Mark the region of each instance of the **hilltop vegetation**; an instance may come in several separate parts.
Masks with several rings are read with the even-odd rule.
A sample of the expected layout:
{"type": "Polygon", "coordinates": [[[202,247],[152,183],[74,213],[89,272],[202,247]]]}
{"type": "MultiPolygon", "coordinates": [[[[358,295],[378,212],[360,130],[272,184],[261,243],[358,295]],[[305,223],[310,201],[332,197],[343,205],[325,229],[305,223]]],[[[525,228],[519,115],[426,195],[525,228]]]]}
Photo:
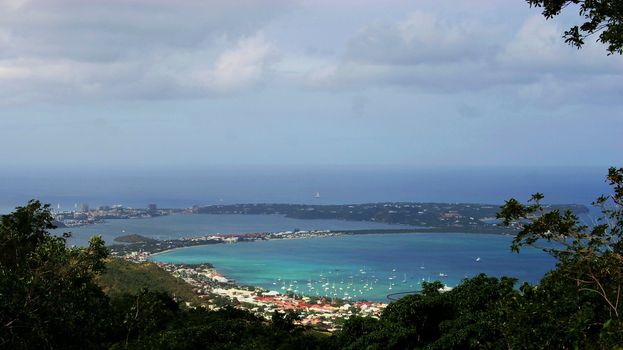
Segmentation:
{"type": "Polygon", "coordinates": [[[115,260],[106,260],[107,251],[101,238],[95,236],[87,247],[66,248],[66,240],[70,235],[59,237],[50,235],[49,230],[53,228],[49,205],[43,205],[36,200],[23,207],[18,207],[14,213],[2,216],[0,224],[0,349],[185,349],[192,348],[233,349],[244,348],[253,349],[298,348],[305,349],[309,343],[314,347],[327,341],[327,337],[293,327],[288,318],[275,315],[274,322],[267,322],[243,311],[227,308],[217,311],[181,308],[171,293],[190,298],[190,286],[169,276],[152,264],[135,265],[115,260]]]}
{"type": "Polygon", "coordinates": [[[182,280],[174,277],[170,274],[151,262],[135,263],[116,258],[106,260],[105,270],[94,278],[95,281],[107,295],[114,298],[126,294],[136,294],[146,289],[152,291],[163,293],[171,296],[180,301],[191,302],[198,302],[197,295],[189,284],[182,280]]]}

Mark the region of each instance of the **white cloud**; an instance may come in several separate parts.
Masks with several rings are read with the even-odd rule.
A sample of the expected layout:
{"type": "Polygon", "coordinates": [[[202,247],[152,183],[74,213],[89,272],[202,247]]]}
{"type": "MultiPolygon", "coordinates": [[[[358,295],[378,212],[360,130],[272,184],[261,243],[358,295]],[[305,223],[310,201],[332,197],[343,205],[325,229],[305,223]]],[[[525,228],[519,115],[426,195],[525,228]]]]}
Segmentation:
{"type": "Polygon", "coordinates": [[[104,62],[85,62],[63,59],[43,59],[37,58],[0,60],[0,102],[9,103],[73,98],[169,98],[211,96],[236,92],[254,86],[267,76],[276,55],[276,49],[260,35],[242,38],[225,46],[216,53],[213,49],[201,50],[170,51],[122,61],[104,62]]]}
{"type": "Polygon", "coordinates": [[[205,82],[205,84],[220,92],[231,92],[257,83],[263,77],[272,57],[274,57],[275,51],[274,47],[264,39],[260,34],[254,37],[241,39],[235,47],[222,53],[217,60],[215,66],[212,71],[208,72],[205,82]]]}
{"type": "Polygon", "coordinates": [[[568,49],[563,42],[561,38],[561,31],[554,23],[544,21],[541,16],[534,16],[527,19],[514,37],[497,56],[498,60],[503,64],[532,66],[536,64],[540,68],[551,68],[565,63],[565,56],[568,56],[568,49]]]}
{"type": "Polygon", "coordinates": [[[32,0],[1,0],[0,3],[0,8],[1,8],[8,11],[14,11],[19,9],[31,1],[32,0]]]}
{"type": "Polygon", "coordinates": [[[563,74],[574,74],[581,73],[600,74],[623,73],[623,60],[619,56],[606,57],[604,46],[588,39],[584,49],[578,50],[566,44],[562,38],[563,29],[555,22],[545,20],[540,16],[533,16],[526,19],[513,38],[511,38],[497,54],[495,58],[497,63],[509,69],[541,73],[550,72],[555,72],[563,74]]]}

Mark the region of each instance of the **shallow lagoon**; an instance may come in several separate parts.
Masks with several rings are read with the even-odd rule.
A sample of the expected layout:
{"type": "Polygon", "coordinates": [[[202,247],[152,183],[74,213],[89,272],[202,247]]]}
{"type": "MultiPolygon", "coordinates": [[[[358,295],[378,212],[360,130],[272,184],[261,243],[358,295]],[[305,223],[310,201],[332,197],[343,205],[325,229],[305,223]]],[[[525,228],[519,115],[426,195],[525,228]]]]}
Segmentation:
{"type": "Polygon", "coordinates": [[[309,295],[319,295],[358,299],[386,300],[386,294],[418,290],[422,281],[440,280],[450,286],[455,286],[463,279],[483,272],[492,276],[511,276],[527,282],[536,282],[554,266],[554,260],[539,250],[527,249],[518,254],[510,252],[511,236],[483,234],[445,233],[419,233],[411,234],[354,235],[306,239],[260,241],[248,243],[209,245],[179,249],[154,256],[153,261],[176,263],[197,263],[210,262],[222,273],[242,284],[254,285],[281,292],[290,290],[309,295]]]}

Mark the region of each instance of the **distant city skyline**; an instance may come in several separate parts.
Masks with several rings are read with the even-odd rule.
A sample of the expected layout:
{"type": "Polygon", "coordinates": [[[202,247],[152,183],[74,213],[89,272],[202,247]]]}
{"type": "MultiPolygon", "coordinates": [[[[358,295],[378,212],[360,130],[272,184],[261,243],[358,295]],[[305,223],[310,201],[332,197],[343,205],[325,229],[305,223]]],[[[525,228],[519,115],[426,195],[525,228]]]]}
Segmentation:
{"type": "Polygon", "coordinates": [[[530,8],[524,0],[431,1],[216,1],[182,0],[48,1],[2,0],[0,10],[0,164],[14,172],[35,167],[60,170],[71,166],[114,169],[256,165],[304,166],[333,165],[385,167],[504,166],[580,166],[603,167],[623,164],[623,57],[606,55],[606,48],[589,37],[586,47],[579,51],[565,44],[561,33],[577,21],[577,12],[572,9],[554,20],[544,20],[538,8],[530,8]]]}

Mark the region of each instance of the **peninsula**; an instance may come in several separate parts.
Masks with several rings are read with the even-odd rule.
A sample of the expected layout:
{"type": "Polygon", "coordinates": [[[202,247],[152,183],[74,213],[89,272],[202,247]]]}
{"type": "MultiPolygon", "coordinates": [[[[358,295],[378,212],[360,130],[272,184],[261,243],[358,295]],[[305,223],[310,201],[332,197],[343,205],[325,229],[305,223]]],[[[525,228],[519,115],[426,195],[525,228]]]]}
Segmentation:
{"type": "MultiPolygon", "coordinates": [[[[350,221],[366,221],[390,224],[400,224],[428,230],[427,232],[495,232],[502,233],[508,231],[498,226],[498,222],[495,218],[500,209],[500,205],[490,204],[464,203],[429,203],[407,202],[384,202],[378,203],[331,205],[283,204],[271,204],[267,203],[253,204],[214,205],[194,208],[193,212],[201,214],[232,214],[255,215],[283,215],[290,218],[301,219],[334,219],[350,221]]],[[[575,215],[588,213],[588,209],[585,205],[571,204],[544,205],[544,211],[561,210],[559,211],[571,210],[575,215]]]]}

